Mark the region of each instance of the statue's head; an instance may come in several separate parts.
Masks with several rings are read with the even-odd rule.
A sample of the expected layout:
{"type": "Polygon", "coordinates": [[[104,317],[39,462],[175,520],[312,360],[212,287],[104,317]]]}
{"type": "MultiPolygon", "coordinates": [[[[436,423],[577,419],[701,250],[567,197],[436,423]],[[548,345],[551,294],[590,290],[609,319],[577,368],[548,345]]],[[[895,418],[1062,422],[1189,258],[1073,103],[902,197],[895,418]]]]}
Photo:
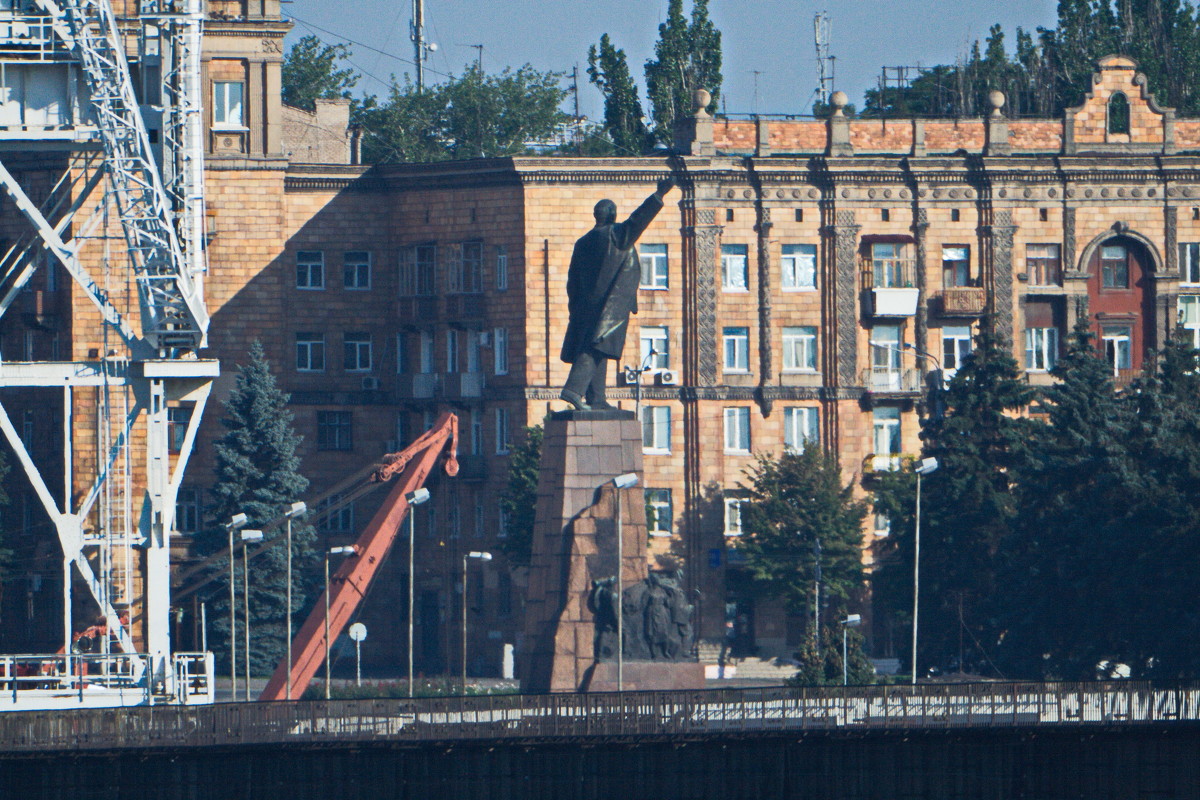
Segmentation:
{"type": "Polygon", "coordinates": [[[611,224],[615,222],[617,210],[615,203],[611,200],[605,199],[600,201],[595,205],[593,213],[598,224],[611,224]]]}

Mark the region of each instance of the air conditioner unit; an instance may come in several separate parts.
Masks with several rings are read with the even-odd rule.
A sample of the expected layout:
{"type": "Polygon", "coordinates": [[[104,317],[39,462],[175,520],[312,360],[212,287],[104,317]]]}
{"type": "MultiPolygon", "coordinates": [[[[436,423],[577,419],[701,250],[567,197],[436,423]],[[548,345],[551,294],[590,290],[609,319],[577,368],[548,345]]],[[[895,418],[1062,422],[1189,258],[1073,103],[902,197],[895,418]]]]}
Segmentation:
{"type": "Polygon", "coordinates": [[[674,371],[668,370],[661,370],[655,374],[655,381],[656,385],[665,386],[674,386],[677,382],[677,377],[674,371]]]}
{"type": "Polygon", "coordinates": [[[618,371],[619,385],[630,386],[635,386],[638,382],[639,374],[637,370],[628,367],[618,371]]]}
{"type": "Polygon", "coordinates": [[[380,389],[380,381],[378,377],[374,376],[364,376],[361,380],[361,388],[364,390],[374,391],[380,389]]]}
{"type": "Polygon", "coordinates": [[[482,331],[478,333],[478,342],[481,347],[491,347],[491,338],[490,331],[482,331]]]}

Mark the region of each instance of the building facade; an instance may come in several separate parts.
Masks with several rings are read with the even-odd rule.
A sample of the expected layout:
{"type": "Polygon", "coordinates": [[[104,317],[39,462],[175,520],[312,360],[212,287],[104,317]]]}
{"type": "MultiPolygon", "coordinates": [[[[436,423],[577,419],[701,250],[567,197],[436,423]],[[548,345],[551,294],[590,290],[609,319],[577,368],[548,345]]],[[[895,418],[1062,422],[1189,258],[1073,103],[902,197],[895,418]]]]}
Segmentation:
{"type": "MultiPolygon", "coordinates": [[[[282,107],[279,98],[284,23],[276,0],[209,2],[204,44],[207,150],[209,351],[223,362],[214,397],[226,396],[253,340],[261,341],[292,406],[313,497],[413,438],[446,407],[459,414],[461,473],[431,484],[434,500],[417,510],[417,670],[435,675],[458,663],[459,603],[469,597],[470,672],[496,675],[505,643],[521,646],[523,574],[500,556],[507,530],[499,505],[511,446],[559,402],[568,367],[557,358],[566,325],[566,271],[574,241],[592,226],[592,205],[606,196],[627,214],[668,174],[681,186],[641,239],[642,287],[622,366],[648,366],[639,391],[619,380],[612,398],[642,415],[651,568],[682,570],[696,605],[702,658],[714,658],[730,621],[743,650],[785,655],[803,634],[805,621],[735,592],[741,487],[756,454],[818,446],[837,454],[845,479],[857,483],[919,451],[919,416],[927,372],[937,363],[952,374],[984,323],[1008,337],[1032,384],[1045,384],[1075,320],[1087,319],[1122,382],[1182,323],[1200,343],[1200,124],[1156,105],[1132,61],[1114,56],[1100,61],[1092,92],[1060,119],[1007,119],[999,92],[985,120],[851,119],[842,96],[823,120],[713,119],[700,112],[680,125],[675,154],[640,158],[518,158],[371,167],[358,164],[344,104],[323,104],[312,114],[282,107]],[[498,557],[460,583],[462,554],[487,549],[498,557]]],[[[7,360],[81,360],[107,351],[99,316],[70,282],[44,269],[23,313],[0,324],[0,349],[7,360]]],[[[13,474],[5,523],[20,563],[5,586],[5,616],[17,616],[0,647],[30,651],[45,639],[35,620],[59,598],[54,558],[28,491],[13,474]]],[[[397,554],[384,567],[361,616],[371,632],[363,654],[369,668],[398,671],[405,660],[407,563],[397,554]]],[[[70,492],[84,492],[101,451],[100,394],[73,397],[73,448],[64,448],[63,431],[38,429],[35,400],[29,402],[29,437],[42,459],[72,461],[70,492]]],[[[205,419],[175,515],[179,557],[186,557],[190,534],[220,521],[205,518],[206,493],[213,481],[212,440],[221,434],[219,405],[205,419]]],[[[26,158],[28,183],[52,193],[55,171],[96,169],[88,149],[69,143],[26,158]]],[[[375,510],[369,497],[332,515],[320,528],[324,545],[351,542],[375,510]]],[[[113,258],[98,235],[78,242],[89,262],[104,270],[113,258]]],[[[187,646],[198,640],[195,603],[180,608],[178,638],[187,646]]],[[[875,656],[891,655],[889,621],[876,618],[871,645],[875,656]]],[[[866,564],[887,521],[873,518],[862,536],[866,564]]],[[[52,121],[66,132],[87,128],[82,115],[52,121]]],[[[26,102],[7,125],[32,125],[26,102]]],[[[113,295],[135,305],[112,269],[113,295]]],[[[169,412],[182,423],[193,411],[185,401],[169,412]]],[[[13,214],[0,203],[0,227],[13,214]]]]}

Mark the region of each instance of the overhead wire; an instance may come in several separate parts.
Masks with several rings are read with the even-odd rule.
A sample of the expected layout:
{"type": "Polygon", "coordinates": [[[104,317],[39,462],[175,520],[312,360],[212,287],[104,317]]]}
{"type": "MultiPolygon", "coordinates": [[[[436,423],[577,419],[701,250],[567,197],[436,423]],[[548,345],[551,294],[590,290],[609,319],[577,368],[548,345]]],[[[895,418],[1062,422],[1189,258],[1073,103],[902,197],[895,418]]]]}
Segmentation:
{"type": "MultiPolygon", "coordinates": [[[[291,14],[291,18],[309,28],[337,38],[343,41],[409,65],[416,66],[415,62],[353,39],[347,36],[320,26],[291,14]]],[[[427,71],[446,78],[454,78],[451,74],[432,69],[426,66],[427,71]]]]}

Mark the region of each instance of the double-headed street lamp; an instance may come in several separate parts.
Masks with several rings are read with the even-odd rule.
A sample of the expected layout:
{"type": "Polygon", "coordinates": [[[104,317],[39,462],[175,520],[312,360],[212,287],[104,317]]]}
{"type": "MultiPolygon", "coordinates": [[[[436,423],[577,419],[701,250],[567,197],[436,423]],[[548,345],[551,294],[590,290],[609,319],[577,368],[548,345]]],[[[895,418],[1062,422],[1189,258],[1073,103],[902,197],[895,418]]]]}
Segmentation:
{"type": "Polygon", "coordinates": [[[488,561],[492,560],[492,553],[484,551],[471,551],[463,555],[462,584],[462,634],[461,667],[462,695],[466,695],[467,675],[467,616],[468,598],[467,585],[468,565],[470,560],[488,561]]]}
{"type": "Polygon", "coordinates": [[[301,516],[307,512],[307,506],[303,501],[293,503],[285,513],[287,555],[286,556],[287,587],[286,592],[286,645],[287,673],[286,696],[288,700],[292,700],[292,634],[293,622],[292,617],[293,611],[292,594],[293,556],[292,519],[301,516]]]}
{"type": "Polygon", "coordinates": [[[405,499],[409,507],[408,512],[408,593],[407,626],[408,692],[409,699],[414,697],[414,603],[415,567],[414,554],[415,528],[414,524],[415,514],[413,507],[424,503],[430,499],[430,494],[428,489],[422,487],[406,494],[405,499]]]}
{"type": "Polygon", "coordinates": [[[917,682],[917,655],[918,633],[919,597],[920,534],[921,508],[921,485],[922,477],[932,473],[938,469],[939,464],[936,458],[928,457],[920,461],[915,468],[916,478],[916,496],[914,538],[914,586],[912,640],[912,672],[911,681],[914,686],[917,682]]]}
{"type": "Polygon", "coordinates": [[[244,673],[245,677],[244,700],[250,701],[250,618],[248,594],[248,546],[250,542],[255,542],[263,540],[263,534],[261,530],[244,529],[239,532],[242,544],[243,562],[243,575],[244,625],[244,673]]]}
{"type": "Polygon", "coordinates": [[[330,699],[330,676],[331,664],[330,660],[331,650],[329,613],[330,615],[330,556],[351,556],[357,554],[356,546],[336,546],[327,549],[324,560],[324,596],[325,600],[324,607],[325,672],[324,691],[326,701],[330,699]]]}
{"type": "Polygon", "coordinates": [[[623,535],[622,490],[638,485],[638,474],[633,472],[620,475],[612,479],[612,484],[616,490],[616,550],[617,558],[615,591],[616,595],[617,639],[617,691],[623,691],[623,535]]]}
{"type": "Polygon", "coordinates": [[[237,672],[236,621],[235,564],[234,532],[244,528],[249,522],[246,513],[237,513],[225,526],[228,536],[228,548],[230,563],[229,588],[230,654],[231,699],[236,700],[237,692],[237,672]]]}

